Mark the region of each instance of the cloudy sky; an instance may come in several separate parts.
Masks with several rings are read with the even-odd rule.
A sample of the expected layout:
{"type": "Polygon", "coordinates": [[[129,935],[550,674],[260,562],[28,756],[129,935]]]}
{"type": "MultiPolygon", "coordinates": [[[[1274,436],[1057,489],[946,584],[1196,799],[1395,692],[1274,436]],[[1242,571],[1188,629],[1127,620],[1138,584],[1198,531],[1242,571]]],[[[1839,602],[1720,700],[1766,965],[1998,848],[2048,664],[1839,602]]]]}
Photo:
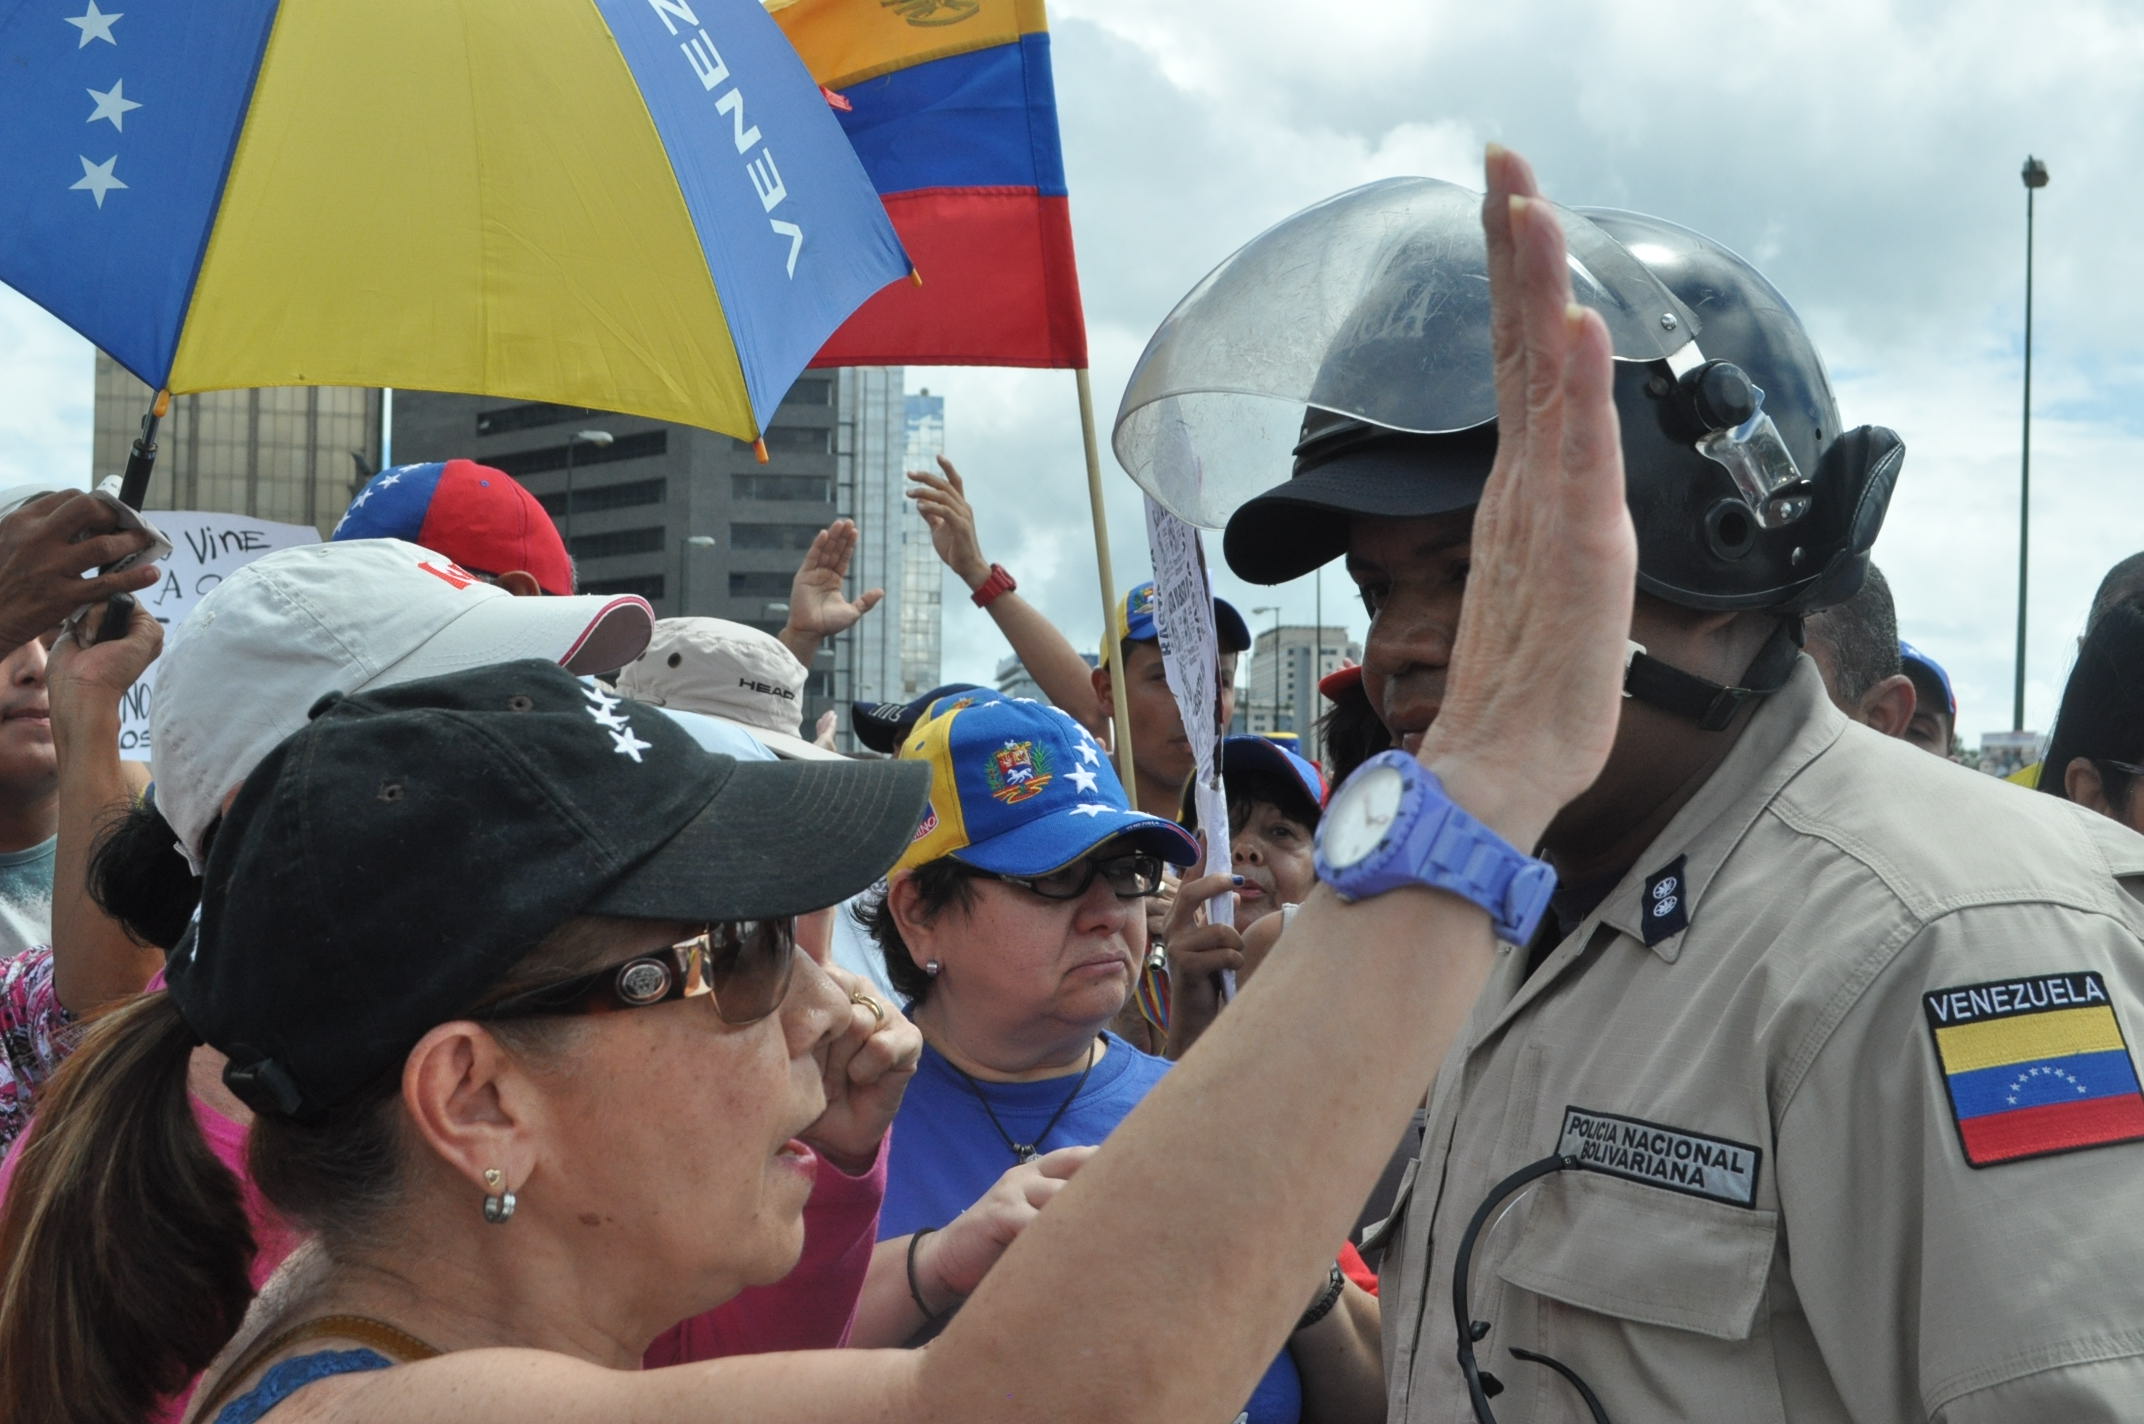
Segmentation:
{"type": "MultiPolygon", "coordinates": [[[[1658,213],[1702,230],[1751,257],[1795,303],[1830,362],[1845,421],[1896,427],[1911,451],[1876,557],[1891,576],[1905,633],[1951,669],[1966,737],[2009,725],[2016,562],[2025,207],[2018,169],[2033,152],[2053,174],[2038,200],[2028,724],[2050,721],[2092,587],[2109,563],[2144,546],[2144,199],[2135,156],[2144,150],[2144,10],[2127,3],[1885,3],[1875,0],[1580,4],[1573,0],[1376,0],[1342,5],[1273,0],[1054,0],[1051,30],[1103,441],[1130,368],[1155,326],[1199,276],[1265,226],[1324,196],[1375,178],[1412,173],[1476,183],[1482,144],[1495,139],[1530,155],[1552,197],[1658,213]]],[[[1076,406],[1069,373],[910,369],[909,383],[946,395],[948,440],[979,504],[985,547],[1085,647],[1099,631],[1076,406]]],[[[86,346],[12,294],[0,293],[0,482],[87,473],[92,363],[86,346]]],[[[947,675],[985,680],[1001,651],[991,624],[948,587],[947,675]]],[[[1108,492],[1119,582],[1146,573],[1139,495],[1111,462],[1108,492]]],[[[1278,601],[1288,622],[1311,621],[1312,580],[1269,592],[1220,571],[1220,589],[1243,609],[1278,601]]],[[[1325,575],[1327,620],[1364,625],[1341,573],[1325,575]]]]}

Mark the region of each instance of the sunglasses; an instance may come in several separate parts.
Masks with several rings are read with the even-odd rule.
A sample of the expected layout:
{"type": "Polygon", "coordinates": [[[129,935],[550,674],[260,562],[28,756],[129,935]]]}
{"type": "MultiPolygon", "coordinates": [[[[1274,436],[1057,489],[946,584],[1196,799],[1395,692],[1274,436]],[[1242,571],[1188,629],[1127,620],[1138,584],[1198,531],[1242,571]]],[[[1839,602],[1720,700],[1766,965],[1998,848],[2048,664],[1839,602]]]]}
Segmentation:
{"type": "Polygon", "coordinates": [[[1051,901],[1070,901],[1083,897],[1098,877],[1104,879],[1119,899],[1147,898],[1159,893],[1164,883],[1164,867],[1159,856],[1142,852],[1099,858],[1085,858],[1040,876],[1016,876],[967,868],[971,876],[1001,881],[1051,901]]]}
{"type": "Polygon", "coordinates": [[[790,985],[796,957],[793,918],[714,923],[690,939],[640,954],[619,964],[508,996],[472,1015],[485,1020],[594,1013],[646,1007],[672,1000],[705,996],[723,1023],[742,1027],[766,1018],[782,1004],[790,985]]]}

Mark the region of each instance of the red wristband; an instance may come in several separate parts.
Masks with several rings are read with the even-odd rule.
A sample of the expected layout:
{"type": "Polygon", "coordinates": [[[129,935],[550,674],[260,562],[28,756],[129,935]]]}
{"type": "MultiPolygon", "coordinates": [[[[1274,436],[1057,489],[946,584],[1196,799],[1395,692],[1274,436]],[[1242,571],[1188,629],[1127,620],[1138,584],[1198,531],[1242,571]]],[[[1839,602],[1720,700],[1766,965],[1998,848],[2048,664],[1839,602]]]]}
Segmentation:
{"type": "Polygon", "coordinates": [[[1018,586],[1012,575],[999,564],[992,563],[988,578],[973,591],[971,598],[976,607],[985,608],[1001,594],[1016,590],[1018,586]]]}

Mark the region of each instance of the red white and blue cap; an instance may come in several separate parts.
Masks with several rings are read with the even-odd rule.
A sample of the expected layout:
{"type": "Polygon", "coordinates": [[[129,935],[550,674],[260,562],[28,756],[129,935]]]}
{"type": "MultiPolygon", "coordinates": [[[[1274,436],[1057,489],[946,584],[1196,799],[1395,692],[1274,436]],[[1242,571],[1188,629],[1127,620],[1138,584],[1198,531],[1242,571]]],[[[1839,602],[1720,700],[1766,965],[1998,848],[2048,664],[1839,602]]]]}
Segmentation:
{"type": "Polygon", "coordinates": [[[575,592],[572,564],[555,524],[534,496],[506,472],[463,458],[448,461],[390,467],[377,474],[360,490],[331,536],[334,541],[379,538],[396,538],[444,554],[464,568],[491,576],[519,570],[531,574],[546,594],[568,596],[575,592]]]}
{"type": "Polygon", "coordinates": [[[1079,860],[1104,842],[1119,839],[1177,865],[1190,865],[1201,855],[1197,841],[1174,822],[1133,810],[1106,755],[1092,735],[1064,711],[1028,699],[978,700],[958,696],[938,702],[903,743],[898,756],[930,765],[932,775],[930,803],[915,838],[894,869],[901,872],[948,856],[982,870],[1009,875],[1042,875],[1079,860]]]}

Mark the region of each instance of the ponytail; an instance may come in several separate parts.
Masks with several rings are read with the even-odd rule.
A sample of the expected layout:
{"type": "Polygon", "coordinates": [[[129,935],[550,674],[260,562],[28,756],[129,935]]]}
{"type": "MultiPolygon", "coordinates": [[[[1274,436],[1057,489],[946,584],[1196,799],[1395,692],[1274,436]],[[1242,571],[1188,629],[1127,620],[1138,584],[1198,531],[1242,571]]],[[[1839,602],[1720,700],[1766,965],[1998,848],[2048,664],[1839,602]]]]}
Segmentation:
{"type": "Polygon", "coordinates": [[[153,805],[143,803],[105,819],[92,841],[86,881],[91,898],[135,943],[168,950],[177,945],[201,900],[202,886],[181,852],[177,835],[153,805]]]}
{"type": "Polygon", "coordinates": [[[187,1067],[195,1039],[167,994],[147,994],[102,1017],[44,1090],[0,1219],[0,1395],[12,1417],[68,1424],[140,1424],[159,1398],[178,1393],[229,1342],[252,1299],[249,1270],[255,1249],[236,1178],[212,1155],[196,1124],[187,1090],[187,1067]]]}

